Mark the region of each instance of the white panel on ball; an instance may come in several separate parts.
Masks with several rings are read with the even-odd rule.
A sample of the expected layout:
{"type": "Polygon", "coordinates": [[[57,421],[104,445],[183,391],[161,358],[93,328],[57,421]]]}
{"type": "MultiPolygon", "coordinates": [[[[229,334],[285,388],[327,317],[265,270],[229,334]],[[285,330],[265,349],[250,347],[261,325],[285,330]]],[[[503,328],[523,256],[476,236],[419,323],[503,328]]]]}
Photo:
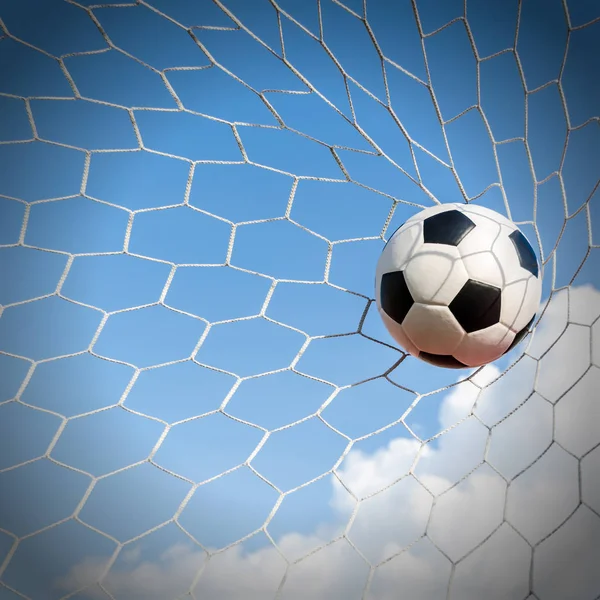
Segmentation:
{"type": "Polygon", "coordinates": [[[486,250],[492,250],[494,242],[500,235],[500,225],[477,215],[472,214],[467,217],[474,222],[476,226],[458,245],[461,256],[465,257],[486,250]]]}
{"type": "Polygon", "coordinates": [[[503,291],[502,296],[501,314],[500,321],[516,333],[522,330],[535,315],[538,309],[541,298],[541,280],[521,269],[527,276],[506,286],[503,291]]]}
{"type": "Polygon", "coordinates": [[[427,303],[447,306],[465,284],[469,278],[461,260],[457,248],[453,246],[437,244],[423,244],[418,252],[409,260],[405,270],[405,277],[412,296],[415,302],[427,303]]]}
{"type": "Polygon", "coordinates": [[[378,268],[382,273],[395,271],[403,268],[408,260],[417,250],[422,243],[422,222],[418,222],[411,224],[405,223],[389,240],[386,247],[378,268]]]}
{"type": "Polygon", "coordinates": [[[466,334],[447,307],[443,306],[435,306],[415,303],[409,311],[402,325],[404,330],[411,340],[421,351],[434,354],[451,355],[458,346],[466,334]]]}
{"type": "Polygon", "coordinates": [[[403,349],[414,356],[418,356],[419,350],[413,343],[406,333],[401,325],[389,317],[383,310],[379,310],[379,313],[388,331],[392,337],[400,346],[403,349]]]}
{"type": "Polygon", "coordinates": [[[515,334],[500,322],[485,329],[470,333],[465,336],[453,353],[453,356],[461,362],[470,367],[477,367],[494,361],[504,354],[514,340],[515,334]]]}
{"type": "Polygon", "coordinates": [[[462,262],[470,279],[498,287],[501,290],[504,284],[502,271],[497,260],[492,252],[484,251],[482,252],[474,253],[467,256],[463,256],[462,262]]]}

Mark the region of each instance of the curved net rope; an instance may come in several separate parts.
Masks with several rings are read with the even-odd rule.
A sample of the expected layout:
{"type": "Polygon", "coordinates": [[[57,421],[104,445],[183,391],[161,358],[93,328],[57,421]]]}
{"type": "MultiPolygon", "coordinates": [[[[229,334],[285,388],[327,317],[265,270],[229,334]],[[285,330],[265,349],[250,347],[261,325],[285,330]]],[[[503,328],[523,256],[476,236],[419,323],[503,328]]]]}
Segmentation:
{"type": "MultiPolygon", "coordinates": [[[[28,38],[27,16],[2,15],[5,80],[0,99],[21,106],[29,135],[6,134],[0,147],[11,184],[0,190],[7,234],[1,230],[0,368],[3,374],[0,421],[4,421],[0,480],[0,598],[149,599],[432,598],[599,599],[600,463],[597,388],[600,378],[597,259],[598,111],[589,114],[596,82],[579,43],[597,36],[600,15],[580,17],[580,5],[562,0],[564,42],[556,77],[532,84],[525,72],[543,69],[545,56],[525,66],[520,54],[527,3],[515,6],[511,46],[486,54],[479,47],[499,22],[477,3],[454,7],[446,20],[418,1],[406,2],[402,16],[380,2],[315,2],[306,20],[297,3],[269,1],[253,5],[145,1],[123,5],[68,2],[34,9],[45,17],[67,6],[74,21],[61,21],[65,31],[75,31],[83,21],[99,36],[96,48],[58,53],[28,38]],[[424,365],[397,349],[379,324],[369,288],[351,279],[355,264],[372,282],[374,259],[396,227],[414,211],[444,201],[444,186],[462,201],[489,205],[515,220],[530,238],[543,264],[544,302],[531,334],[497,364],[456,375],[424,365]],[[331,209],[322,195],[311,205],[301,191],[322,184],[359,191],[365,220],[379,219],[373,235],[328,237],[318,219],[348,219],[344,206],[331,209]],[[156,200],[148,183],[143,202],[126,177],[136,154],[182,170],[186,185],[156,200]],[[49,194],[33,197],[11,191],[33,174],[19,167],[32,147],[38,176],[70,169],[66,155],[80,157],[79,190],[49,194]],[[103,76],[119,73],[118,89],[128,89],[126,63],[153,75],[165,96],[142,105],[103,95],[103,76]],[[262,122],[227,119],[204,108],[219,86],[253,106],[262,122]],[[229,210],[231,181],[243,183],[251,172],[260,190],[279,199],[278,210],[253,210],[261,195],[249,197],[235,218],[229,210]],[[490,105],[483,82],[508,73],[494,68],[511,60],[522,88],[519,104],[508,95],[490,105]],[[437,88],[464,82],[465,72],[473,77],[475,103],[456,112],[446,108],[437,88]],[[471,47],[471,58],[451,73],[431,64],[431,54],[453,48],[452,31],[471,47]],[[495,174],[488,184],[472,178],[480,164],[457,162],[478,131],[487,137],[472,158],[488,153],[495,174]],[[91,240],[103,209],[116,211],[115,248],[95,250],[91,240]],[[552,144],[529,134],[540,120],[550,129],[564,120],[564,138],[555,167],[546,168],[552,144]],[[150,300],[110,304],[110,289],[146,289],[154,268],[159,292],[150,300]],[[233,296],[257,298],[256,310],[228,317],[200,299],[211,295],[226,307],[233,296]],[[332,294],[318,328],[293,315],[316,310],[308,297],[316,287],[332,294]],[[59,70],[64,92],[27,93],[19,69],[38,82],[59,70]],[[191,234],[207,259],[192,261],[171,243],[191,234]],[[65,220],[82,231],[77,250],[60,245],[65,220]],[[502,136],[502,130],[512,110],[524,113],[521,135],[502,136]],[[374,57],[379,72],[347,66],[352,55],[374,57]],[[276,419],[267,414],[287,403],[311,408],[276,419]],[[422,98],[413,105],[431,111],[406,116],[401,94],[422,98]],[[422,121],[437,131],[433,149],[415,132],[422,121]],[[393,39],[406,46],[407,65],[423,61],[417,73],[397,59],[393,39]],[[144,261],[144,276],[108,260],[144,261]],[[232,280],[220,289],[206,273],[219,270],[232,280]],[[277,397],[260,415],[251,408],[270,393],[277,397]],[[289,271],[273,266],[280,244],[284,250],[289,271]],[[335,315],[348,313],[352,302],[352,326],[339,325],[335,315]],[[107,119],[87,137],[88,118],[107,119]],[[179,55],[176,39],[198,54],[179,55]],[[200,75],[191,88],[180,85],[189,74],[200,75]],[[564,171],[587,184],[571,186],[564,171]],[[523,183],[522,198],[506,189],[523,183]],[[290,336],[291,354],[277,336],[290,336]],[[327,127],[337,121],[340,142],[327,127]],[[152,34],[157,46],[137,43],[152,34]],[[279,80],[282,88],[253,83],[279,80]],[[113,146],[121,130],[131,137],[113,146]],[[109,141],[95,144],[101,129],[109,141]],[[113,199],[122,179],[122,199],[113,199]]],[[[142,179],[154,181],[153,167],[144,166],[142,179]]],[[[546,40],[540,15],[538,45],[546,40]]]]}

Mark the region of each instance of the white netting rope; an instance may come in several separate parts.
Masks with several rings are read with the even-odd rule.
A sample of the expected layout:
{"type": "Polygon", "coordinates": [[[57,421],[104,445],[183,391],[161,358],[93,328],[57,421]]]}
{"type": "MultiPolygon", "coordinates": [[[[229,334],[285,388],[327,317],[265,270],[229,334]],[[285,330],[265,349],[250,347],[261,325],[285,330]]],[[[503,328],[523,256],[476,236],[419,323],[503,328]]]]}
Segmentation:
{"type": "MultiPolygon", "coordinates": [[[[566,0],[563,1],[569,31],[559,80],[551,81],[536,89],[528,89],[523,69],[516,46],[520,15],[517,22],[517,30],[513,47],[507,48],[504,51],[483,57],[478,54],[475,40],[470,28],[467,13],[467,3],[465,0],[465,16],[455,19],[435,31],[425,32],[420,19],[416,0],[412,0],[414,15],[421,39],[428,80],[423,81],[384,55],[378,43],[374,30],[370,27],[368,18],[368,6],[366,0],[364,1],[364,11],[367,16],[360,15],[336,0],[331,0],[357,19],[364,25],[380,58],[385,87],[386,98],[378,98],[346,72],[326,44],[326,32],[323,31],[323,24],[320,22],[321,35],[318,38],[301,23],[276,4],[275,0],[270,0],[279,21],[280,39],[285,49],[285,39],[281,25],[282,20],[292,21],[309,36],[318,42],[333,61],[335,62],[347,85],[348,99],[352,108],[352,96],[348,87],[348,80],[388,111],[409,143],[413,161],[413,167],[418,175],[419,169],[413,148],[417,148],[451,171],[466,202],[475,201],[492,187],[498,187],[501,192],[507,214],[510,217],[510,206],[502,182],[502,172],[498,158],[498,145],[518,140],[524,144],[528,158],[529,168],[535,182],[534,217],[539,211],[537,190],[546,181],[555,176],[559,179],[563,191],[563,200],[567,206],[564,192],[564,183],[562,179],[562,166],[565,158],[564,151],[560,169],[545,178],[543,182],[536,179],[536,172],[526,133],[527,132],[528,106],[531,96],[549,86],[558,87],[568,128],[565,150],[569,141],[569,135],[576,130],[582,128],[590,122],[572,126],[567,108],[567,100],[561,82],[569,45],[569,38],[574,30],[590,26],[599,19],[578,27],[571,26],[566,0]],[[390,69],[399,69],[427,89],[441,125],[448,157],[453,157],[447,135],[446,126],[469,111],[477,111],[485,124],[493,148],[499,182],[491,185],[475,197],[468,197],[454,164],[452,158],[448,164],[412,138],[394,112],[391,104],[389,90],[387,86],[386,71],[390,69]],[[425,40],[434,36],[451,24],[461,22],[466,30],[477,64],[477,95],[478,103],[449,120],[443,120],[430,77],[425,40]],[[496,141],[480,100],[480,66],[483,62],[504,53],[512,53],[519,68],[524,94],[525,114],[525,134],[521,137],[510,140],[496,141]]],[[[342,335],[364,335],[361,330],[373,300],[351,290],[347,290],[328,281],[332,252],[336,245],[359,240],[387,239],[390,232],[388,230],[395,208],[401,203],[419,207],[418,203],[411,202],[410,198],[392,198],[394,206],[382,225],[379,237],[350,239],[354,240],[332,241],[294,221],[290,215],[298,182],[303,179],[316,179],[322,181],[346,181],[349,185],[367,186],[352,180],[337,150],[343,149],[335,146],[328,146],[343,175],[338,180],[326,179],[326,178],[296,177],[293,173],[285,173],[295,178],[286,210],[282,217],[237,223],[195,207],[188,202],[196,166],[203,163],[219,163],[220,161],[193,161],[184,157],[174,156],[146,147],[142,136],[136,122],[136,114],[141,111],[165,111],[165,112],[182,111],[219,122],[223,121],[207,114],[200,114],[186,108],[169,82],[169,72],[178,70],[192,70],[192,67],[165,69],[162,72],[128,53],[113,43],[94,12],[103,5],[84,6],[70,0],[66,0],[86,12],[101,32],[110,49],[87,53],[88,55],[105,52],[120,52],[161,76],[167,89],[179,107],[171,111],[169,109],[126,107],[82,96],[63,59],[68,56],[51,56],[43,49],[37,48],[11,34],[10,30],[0,21],[5,36],[53,58],[60,66],[65,76],[68,79],[76,99],[81,98],[87,101],[109,105],[127,111],[132,122],[139,147],[135,152],[139,151],[168,156],[189,163],[189,176],[183,201],[168,206],[162,206],[158,208],[130,210],[88,195],[86,192],[87,179],[93,154],[104,151],[92,151],[43,139],[38,135],[29,100],[35,99],[6,94],[1,95],[19,99],[25,103],[33,135],[32,139],[21,143],[29,143],[36,140],[85,152],[85,166],[79,194],[94,202],[102,203],[129,212],[129,217],[122,252],[79,254],[77,256],[105,256],[110,254],[128,254],[133,256],[141,256],[133,253],[128,249],[131,234],[137,215],[150,211],[164,211],[178,206],[185,206],[191,210],[210,215],[212,217],[226,223],[231,227],[231,233],[227,257],[223,266],[227,265],[229,268],[271,279],[271,286],[258,315],[214,323],[207,321],[206,319],[167,305],[165,300],[177,269],[186,266],[202,267],[214,267],[215,265],[190,264],[177,264],[142,255],[144,259],[170,265],[171,270],[168,279],[158,302],[144,306],[139,306],[109,313],[95,307],[90,307],[67,297],[62,294],[62,289],[76,256],[65,252],[58,253],[69,256],[66,268],[58,282],[54,293],[7,306],[0,306],[0,318],[8,307],[31,302],[54,295],[73,303],[92,308],[102,313],[102,320],[89,345],[87,352],[99,358],[116,363],[122,362],[108,356],[102,356],[93,349],[104,327],[112,315],[133,310],[160,305],[206,324],[206,328],[188,359],[166,363],[166,365],[193,360],[213,327],[217,324],[261,318],[304,335],[305,341],[299,352],[287,369],[281,369],[280,371],[290,370],[304,376],[330,385],[333,392],[325,402],[315,413],[279,429],[284,429],[316,416],[325,425],[347,441],[347,445],[334,466],[329,472],[286,492],[280,490],[253,467],[252,461],[273,432],[265,428],[246,422],[226,412],[228,403],[244,380],[255,378],[257,376],[239,377],[235,373],[227,373],[236,377],[236,383],[224,400],[218,410],[202,415],[202,417],[219,412],[228,417],[260,430],[264,434],[261,441],[243,464],[274,489],[280,495],[268,518],[258,531],[263,531],[269,538],[274,547],[279,550],[282,557],[289,565],[304,560],[306,556],[291,562],[278,547],[267,528],[285,496],[317,480],[332,474],[357,502],[344,532],[335,538],[310,552],[309,555],[322,550],[325,546],[332,544],[343,537],[371,568],[363,596],[365,599],[377,565],[371,564],[348,535],[363,499],[383,492],[397,484],[401,479],[412,478],[432,496],[432,509],[443,496],[466,479],[484,463],[506,482],[508,488],[512,481],[484,460],[453,484],[455,485],[443,492],[437,494],[432,490],[414,472],[422,451],[431,439],[421,439],[410,428],[405,419],[419,402],[426,401],[426,397],[441,390],[421,395],[416,394],[412,403],[400,419],[361,438],[353,439],[336,429],[320,414],[342,389],[352,386],[339,386],[300,372],[296,365],[311,342],[320,337],[335,337],[335,336],[312,336],[284,323],[276,321],[266,314],[269,303],[278,284],[294,280],[277,279],[236,266],[231,262],[238,229],[241,225],[286,220],[308,232],[309,234],[326,241],[328,245],[328,254],[322,282],[295,281],[307,285],[326,285],[362,297],[365,302],[364,312],[356,326],[356,332],[342,335]],[[401,422],[421,445],[421,449],[408,472],[382,489],[358,499],[336,472],[356,442],[374,435],[401,422]]],[[[51,454],[70,419],[52,411],[25,403],[20,399],[36,369],[41,363],[48,362],[31,360],[28,358],[19,356],[21,358],[30,361],[30,368],[15,398],[9,402],[20,402],[32,410],[47,412],[62,418],[62,423],[44,455],[45,458],[66,469],[76,471],[89,477],[90,483],[78,506],[71,516],[26,536],[17,537],[9,531],[1,530],[15,539],[11,551],[0,566],[0,589],[3,586],[15,593],[17,596],[27,598],[20,592],[2,583],[2,576],[19,546],[26,539],[59,525],[70,519],[78,520],[82,525],[111,540],[118,546],[112,557],[99,576],[97,585],[108,598],[115,598],[102,583],[125,545],[117,539],[83,521],[78,516],[98,482],[117,473],[132,468],[141,463],[136,463],[99,477],[95,477],[70,465],[58,461],[51,454]]],[[[171,520],[174,521],[190,538],[199,547],[208,555],[193,584],[184,597],[201,598],[192,592],[197,582],[201,580],[203,572],[210,563],[211,557],[227,550],[244,540],[239,540],[213,553],[203,547],[187,533],[177,520],[197,488],[206,483],[231,472],[240,466],[220,474],[214,478],[198,483],[170,471],[152,461],[167,435],[175,425],[190,421],[199,417],[192,417],[176,423],[168,423],[129,408],[127,404],[128,394],[131,392],[141,372],[149,369],[160,368],[165,364],[147,368],[137,368],[136,365],[131,365],[137,369],[119,403],[122,409],[137,415],[160,422],[165,427],[149,456],[142,462],[150,462],[160,469],[193,485],[171,520]]],[[[377,144],[377,140],[371,139],[356,118],[350,120],[317,89],[311,83],[286,57],[285,52],[270,47],[249,29],[225,6],[218,0],[215,3],[236,25],[234,29],[244,29],[258,44],[260,44],[275,56],[284,64],[315,94],[316,94],[338,113],[339,116],[349,122],[373,148],[372,155],[384,157],[405,176],[411,179],[433,202],[439,202],[444,200],[436,198],[426,187],[420,178],[416,179],[386,155],[377,144]]],[[[279,123],[280,128],[289,129],[264,95],[266,91],[278,91],[283,93],[302,93],[302,92],[286,92],[281,90],[255,90],[216,61],[194,32],[203,29],[203,27],[188,28],[144,1],[124,5],[123,6],[143,5],[182,29],[182,35],[190,35],[212,64],[210,68],[221,69],[247,88],[252,90],[264,103],[279,123]]],[[[542,247],[541,238],[535,221],[524,223],[532,226],[537,236],[537,247],[541,254],[545,275],[543,276],[552,280],[550,300],[547,306],[550,305],[554,296],[560,290],[555,286],[555,276],[556,276],[556,245],[551,251],[542,247]]],[[[26,206],[19,242],[13,245],[41,250],[46,252],[58,252],[24,243],[31,206],[43,202],[54,202],[78,196],[61,197],[37,202],[24,202],[20,198],[9,198],[21,202],[26,206]]],[[[476,403],[470,411],[468,415],[451,427],[434,437],[441,436],[471,416],[479,421],[488,430],[488,447],[492,429],[510,417],[532,396],[533,392],[494,425],[487,425],[476,413],[476,403]]],[[[242,157],[239,164],[255,164],[257,167],[278,171],[268,165],[257,165],[251,161],[246,152],[238,131],[241,126],[270,127],[266,125],[256,125],[251,123],[229,123],[240,149],[242,157]]],[[[590,198],[573,214],[564,219],[562,232],[570,219],[573,219],[583,211],[586,215],[588,229],[588,250],[586,260],[592,249],[599,247],[592,244],[592,226],[591,227],[590,198]]],[[[462,558],[468,556],[488,540],[505,522],[533,549],[540,543],[533,545],[519,532],[519,529],[505,519],[462,558]]],[[[478,372],[464,380],[470,380],[480,390],[485,390],[497,380],[478,379],[478,372]]],[[[391,561],[400,554],[405,552],[428,533],[432,510],[430,510],[426,531],[409,545],[387,558],[381,564],[391,561]]],[[[381,373],[377,378],[382,377],[401,389],[402,386],[388,376],[407,357],[400,353],[398,361],[384,373],[381,373]]],[[[560,336],[551,343],[543,353],[529,357],[539,362],[555,345],[560,340],[560,336]]],[[[163,523],[126,542],[130,544],[161,528],[166,524],[163,523]]],[[[555,444],[561,445],[554,439],[548,444],[547,449],[525,469],[530,468],[544,456],[544,455],[555,444]]],[[[579,504],[573,512],[542,539],[552,536],[583,502],[580,495],[579,504]]],[[[85,418],[113,407],[106,407],[71,418],[85,418]]],[[[441,547],[430,538],[430,541],[453,564],[453,573],[455,560],[448,556],[441,547]]],[[[277,598],[285,587],[287,571],[279,584],[277,598]]],[[[573,455],[568,448],[562,448],[580,462],[583,457],[573,455]]],[[[293,130],[296,133],[309,139],[315,139],[300,131],[293,130]]],[[[530,585],[529,598],[537,598],[530,585]]],[[[215,367],[200,362],[197,364],[215,370],[215,367]]],[[[371,190],[389,198],[391,196],[375,189],[371,190]]],[[[524,356],[528,356],[527,349],[516,362],[517,364],[524,356]]],[[[24,463],[5,469],[5,471],[23,466],[24,463]]],[[[79,592],[75,591],[63,597],[73,597],[79,592]]],[[[572,282],[584,263],[573,274],[572,282]]],[[[448,584],[448,595],[452,584],[451,576],[448,584]]],[[[251,538],[256,532],[253,532],[246,536],[245,539],[251,538]]],[[[384,343],[369,336],[370,341],[384,343]]],[[[226,29],[226,28],[206,27],[205,29],[226,29]]],[[[71,98],[65,98],[64,101],[78,101],[71,98]]],[[[238,164],[224,161],[219,164],[238,164]]],[[[116,148],[109,151],[115,152],[123,150],[116,148]]],[[[597,116],[594,119],[598,124],[600,121],[597,116]]],[[[12,354],[4,352],[2,354],[13,356],[12,354]]],[[[346,152],[353,149],[343,148],[346,152]]],[[[577,381],[586,375],[583,373],[577,381]]],[[[270,374],[263,373],[259,377],[270,374]]],[[[353,386],[363,382],[355,382],[353,386]]],[[[49,360],[66,357],[56,357],[49,360]]],[[[514,368],[514,362],[509,369],[514,368]]],[[[412,391],[407,387],[402,389],[412,391]]],[[[588,505],[589,510],[595,510],[588,505]]],[[[568,329],[565,327],[563,334],[568,329]]],[[[38,458],[28,462],[39,460],[38,458]]],[[[66,356],[77,356],[74,354],[66,356]]],[[[454,386],[447,386],[448,389],[454,386]]],[[[539,376],[539,367],[538,367],[538,376],[539,376]]]]}

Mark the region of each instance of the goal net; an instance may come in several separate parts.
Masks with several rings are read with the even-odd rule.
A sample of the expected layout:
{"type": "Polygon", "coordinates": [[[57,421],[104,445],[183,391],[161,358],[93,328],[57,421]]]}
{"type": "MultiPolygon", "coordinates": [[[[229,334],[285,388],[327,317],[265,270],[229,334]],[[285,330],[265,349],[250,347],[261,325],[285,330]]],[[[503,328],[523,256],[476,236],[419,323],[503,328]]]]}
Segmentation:
{"type": "Polygon", "coordinates": [[[0,599],[155,600],[342,600],[439,599],[592,600],[600,598],[600,260],[600,162],[600,9],[584,0],[137,0],[22,0],[0,4],[0,599]],[[384,329],[373,301],[375,265],[387,239],[408,218],[423,208],[446,202],[467,202],[494,209],[516,222],[535,248],[542,266],[543,302],[529,335],[499,361],[479,369],[442,370],[404,354],[384,329]]]}

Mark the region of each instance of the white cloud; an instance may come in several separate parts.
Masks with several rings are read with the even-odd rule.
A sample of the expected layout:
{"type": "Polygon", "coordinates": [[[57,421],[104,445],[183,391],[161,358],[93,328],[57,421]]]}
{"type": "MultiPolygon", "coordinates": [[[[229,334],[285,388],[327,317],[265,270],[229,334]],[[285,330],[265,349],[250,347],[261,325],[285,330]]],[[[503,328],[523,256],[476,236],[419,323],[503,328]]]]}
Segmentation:
{"type": "Polygon", "coordinates": [[[446,600],[448,585],[452,567],[451,563],[433,544],[428,538],[423,538],[409,550],[399,555],[395,559],[384,564],[375,571],[369,595],[367,600],[398,600],[400,589],[408,596],[409,591],[411,600],[446,600]]]}
{"type": "MultiPolygon", "coordinates": [[[[286,570],[286,562],[273,547],[263,548],[248,554],[244,552],[241,546],[237,545],[222,553],[214,555],[208,563],[194,591],[197,599],[217,600],[221,598],[231,600],[260,600],[273,597],[286,570]]],[[[295,546],[305,544],[309,546],[312,542],[299,536],[294,536],[289,541],[290,546],[295,546]]]]}
{"type": "Polygon", "coordinates": [[[495,380],[500,375],[500,371],[495,365],[488,365],[478,374],[477,385],[468,380],[454,386],[445,398],[443,403],[440,409],[438,418],[443,429],[449,428],[470,414],[476,401],[481,388],[495,380]]]}
{"type": "MultiPolygon", "coordinates": [[[[165,600],[165,598],[174,598],[186,592],[191,584],[194,576],[204,561],[204,552],[194,549],[191,545],[175,544],[164,551],[157,561],[143,561],[135,547],[131,550],[126,551],[125,565],[133,565],[127,569],[113,569],[103,583],[106,588],[118,598],[127,598],[127,600],[165,600]]],[[[89,582],[96,581],[105,564],[103,560],[87,560],[73,568],[67,577],[56,582],[56,589],[71,590],[76,589],[89,582]]],[[[99,588],[93,588],[86,593],[88,600],[106,600],[106,596],[99,588]]]]}
{"type": "Polygon", "coordinates": [[[439,446],[436,450],[423,453],[415,469],[415,473],[434,494],[441,494],[483,462],[489,430],[472,416],[441,436],[438,442],[439,446]]]}
{"type": "MultiPolygon", "coordinates": [[[[420,447],[420,442],[414,439],[398,438],[390,441],[388,445],[379,449],[371,455],[359,450],[350,452],[339,471],[339,475],[351,492],[360,499],[383,489],[408,472],[414,462],[420,447]]],[[[342,490],[341,486],[335,486],[335,494],[332,502],[334,507],[341,511],[353,508],[353,503],[350,503],[349,496],[342,490]]],[[[430,449],[424,448],[423,453],[428,454],[430,449]]]]}
{"type": "MultiPolygon", "coordinates": [[[[399,591],[410,600],[445,600],[453,561],[457,564],[449,598],[453,600],[471,600],[525,597],[529,592],[529,571],[532,546],[543,540],[533,553],[533,582],[542,600],[582,599],[596,596],[600,582],[595,565],[600,561],[593,531],[600,530],[600,517],[583,505],[573,515],[579,495],[576,459],[554,444],[546,453],[548,434],[537,436],[538,416],[555,407],[564,413],[558,391],[566,389],[568,380],[589,366],[590,337],[566,337],[574,345],[564,348],[561,341],[538,363],[529,357],[479,395],[477,391],[499,376],[496,366],[489,366],[471,383],[452,388],[438,414],[442,427],[450,427],[471,413],[463,423],[441,436],[437,445],[421,448],[415,472],[384,490],[412,466],[420,446],[415,440],[397,439],[373,454],[351,452],[338,474],[357,497],[371,496],[361,503],[347,537],[327,546],[326,528],[307,535],[294,532],[277,541],[284,555],[296,558],[319,546],[323,548],[289,568],[282,589],[282,600],[352,600],[361,598],[369,571],[368,559],[373,565],[387,560],[375,569],[368,600],[396,600],[399,591]],[[487,448],[493,448],[491,465],[506,465],[504,477],[482,462],[487,448]],[[508,425],[519,416],[519,427],[508,425]],[[498,441],[493,441],[498,422],[498,441]],[[357,546],[364,558],[350,546],[357,546]]],[[[196,590],[202,600],[256,600],[274,597],[287,566],[275,548],[264,548],[248,553],[237,546],[208,560],[196,590]]],[[[139,563],[125,573],[109,574],[106,582],[109,589],[119,590],[116,598],[164,598],[183,581],[191,581],[203,557],[183,546],[155,563],[139,563]]],[[[600,293],[589,286],[571,289],[570,316],[566,291],[552,299],[528,353],[537,358],[565,331],[568,321],[590,325],[595,317],[591,307],[600,307],[600,293]]],[[[560,418],[560,433],[564,440],[577,440],[580,432],[585,432],[585,449],[600,443],[600,428],[590,428],[584,414],[574,418],[560,418]]],[[[331,504],[340,520],[348,518],[355,506],[340,483],[333,486],[331,504]]],[[[74,569],[62,583],[64,590],[98,577],[98,568],[88,561],[74,569]]],[[[589,395],[594,391],[581,385],[568,393],[589,395]]],[[[570,403],[584,411],[591,405],[584,400],[570,403]]]]}
{"type": "Polygon", "coordinates": [[[527,595],[529,588],[529,573],[531,550],[529,546],[510,526],[505,523],[475,552],[464,559],[456,568],[449,600],[460,600],[477,597],[477,593],[485,589],[485,600],[504,600],[508,598],[523,598],[527,595]]]}
{"type": "Polygon", "coordinates": [[[424,534],[434,497],[412,476],[408,476],[390,488],[361,502],[355,519],[349,532],[349,538],[360,550],[371,564],[376,564],[394,555],[424,534]]]}

